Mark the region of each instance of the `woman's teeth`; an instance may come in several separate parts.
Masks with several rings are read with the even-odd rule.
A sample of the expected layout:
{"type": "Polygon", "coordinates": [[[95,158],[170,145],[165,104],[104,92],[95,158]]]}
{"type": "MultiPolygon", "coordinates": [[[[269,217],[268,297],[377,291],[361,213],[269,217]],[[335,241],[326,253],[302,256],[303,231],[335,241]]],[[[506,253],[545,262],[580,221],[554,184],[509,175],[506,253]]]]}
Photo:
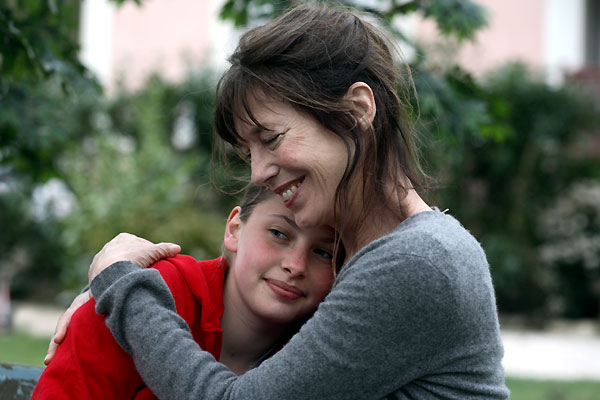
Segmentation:
{"type": "Polygon", "coordinates": [[[284,201],[290,200],[289,199],[300,185],[301,184],[292,184],[288,189],[281,194],[282,197],[284,201]]]}

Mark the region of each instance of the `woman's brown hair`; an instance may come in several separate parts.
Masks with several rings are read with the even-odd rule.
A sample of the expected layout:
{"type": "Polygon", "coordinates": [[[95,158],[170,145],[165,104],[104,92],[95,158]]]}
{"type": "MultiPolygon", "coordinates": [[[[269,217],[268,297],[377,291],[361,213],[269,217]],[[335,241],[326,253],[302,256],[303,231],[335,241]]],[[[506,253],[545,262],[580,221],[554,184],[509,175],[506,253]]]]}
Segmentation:
{"type": "Polygon", "coordinates": [[[410,188],[426,189],[426,177],[419,164],[405,109],[408,105],[409,79],[403,79],[403,69],[394,58],[393,45],[381,30],[349,10],[313,5],[294,8],[267,24],[250,30],[241,37],[237,48],[230,59],[231,67],[225,72],[218,85],[214,116],[216,134],[237,149],[241,139],[235,128],[236,118],[247,118],[252,124],[262,127],[253,115],[249,105],[251,96],[260,96],[287,101],[298,110],[311,116],[344,141],[348,154],[346,170],[336,191],[335,214],[348,201],[350,182],[356,170],[362,170],[362,208],[356,222],[361,224],[366,211],[375,204],[384,204],[392,210],[397,210],[397,205],[390,204],[389,191],[384,190],[392,181],[395,190],[404,196],[410,188]],[[372,89],[376,105],[376,113],[370,128],[361,127],[353,113],[354,107],[344,96],[354,82],[364,82],[372,89]],[[400,99],[399,92],[406,95],[406,99],[400,99]]]}

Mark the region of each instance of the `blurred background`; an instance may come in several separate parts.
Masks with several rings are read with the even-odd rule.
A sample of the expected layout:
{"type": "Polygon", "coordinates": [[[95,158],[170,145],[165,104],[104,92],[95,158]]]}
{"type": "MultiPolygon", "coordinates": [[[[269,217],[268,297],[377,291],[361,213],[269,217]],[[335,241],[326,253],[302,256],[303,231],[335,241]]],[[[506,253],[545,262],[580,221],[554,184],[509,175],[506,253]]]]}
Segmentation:
{"type": "MultiPolygon", "coordinates": [[[[219,165],[211,166],[211,116],[215,85],[240,34],[250,27],[264,23],[298,0],[1,0],[0,5],[0,333],[0,361],[40,365],[59,310],[64,309],[87,281],[87,269],[94,254],[115,235],[125,230],[153,241],[179,242],[184,252],[199,258],[219,256],[226,215],[237,199],[230,193],[239,187],[219,165]],[[231,182],[223,192],[212,183],[213,174],[219,182],[231,182]]],[[[600,15],[600,0],[344,0],[370,14],[395,35],[411,68],[417,95],[412,97],[412,114],[428,172],[439,181],[437,190],[429,195],[430,202],[456,216],[482,244],[490,262],[506,346],[505,366],[514,398],[600,399],[600,15]]]]}

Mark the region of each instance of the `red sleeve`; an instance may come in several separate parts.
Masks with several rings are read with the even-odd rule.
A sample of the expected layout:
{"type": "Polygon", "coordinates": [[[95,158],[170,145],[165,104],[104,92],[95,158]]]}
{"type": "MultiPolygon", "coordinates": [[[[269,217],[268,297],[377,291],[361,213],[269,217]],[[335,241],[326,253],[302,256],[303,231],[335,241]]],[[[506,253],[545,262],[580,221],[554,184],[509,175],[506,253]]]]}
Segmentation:
{"type": "MultiPolygon", "coordinates": [[[[32,396],[32,400],[55,399],[155,399],[152,393],[144,384],[136,370],[132,358],[119,346],[106,326],[104,317],[95,313],[95,301],[92,299],[80,307],[73,315],[64,342],[59,346],[52,362],[45,369],[40,378],[32,396]]],[[[218,358],[221,344],[221,333],[219,319],[222,312],[222,303],[215,310],[211,303],[206,305],[203,312],[202,302],[209,300],[211,292],[222,302],[222,273],[219,279],[206,280],[202,268],[192,257],[180,255],[174,258],[157,262],[153,267],[158,269],[173,295],[178,313],[186,320],[196,341],[218,358]]],[[[218,263],[212,260],[210,266],[218,263]]]]}
{"type": "Polygon", "coordinates": [[[222,330],[220,324],[220,318],[223,312],[223,287],[224,273],[219,259],[204,261],[197,261],[188,255],[179,255],[175,257],[159,261],[152,266],[158,270],[169,288],[174,299],[177,312],[187,323],[194,339],[201,348],[209,352],[218,360],[220,356],[222,337],[222,330]]]}
{"type": "Polygon", "coordinates": [[[73,315],[64,341],[58,348],[54,359],[45,369],[40,378],[32,396],[33,400],[46,399],[133,399],[138,391],[146,387],[137,372],[130,356],[119,346],[106,326],[103,317],[95,312],[95,301],[92,299],[80,307],[73,315]]]}

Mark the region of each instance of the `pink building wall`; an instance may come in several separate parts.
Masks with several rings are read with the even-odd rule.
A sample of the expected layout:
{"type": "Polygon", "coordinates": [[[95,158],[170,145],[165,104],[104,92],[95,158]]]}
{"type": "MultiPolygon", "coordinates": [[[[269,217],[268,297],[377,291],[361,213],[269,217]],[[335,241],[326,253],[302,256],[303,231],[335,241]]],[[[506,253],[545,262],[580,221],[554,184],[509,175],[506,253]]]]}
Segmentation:
{"type": "MultiPolygon", "coordinates": [[[[88,50],[98,49],[106,44],[108,56],[104,56],[106,67],[101,60],[97,69],[105,85],[111,89],[119,78],[124,79],[129,88],[138,87],[151,72],[160,71],[161,75],[170,80],[180,80],[190,66],[207,65],[220,67],[225,65],[225,59],[233,49],[238,34],[226,23],[218,20],[218,13],[223,0],[144,0],[140,8],[130,1],[110,12],[105,23],[98,23],[98,15],[91,15],[89,24],[95,23],[101,25],[92,29],[92,37],[87,46],[88,50]]],[[[446,52],[467,69],[479,75],[510,61],[521,61],[545,73],[553,82],[559,82],[563,73],[576,71],[583,66],[583,0],[474,0],[489,11],[489,26],[477,32],[475,39],[466,43],[458,50],[448,46],[446,52]]],[[[408,25],[409,32],[421,42],[434,43],[439,37],[433,22],[415,18],[408,25]]],[[[85,0],[84,2],[105,3],[104,7],[115,7],[109,0],[85,0]]]]}
{"type": "Polygon", "coordinates": [[[477,33],[474,42],[466,44],[460,52],[459,58],[461,65],[475,72],[483,72],[510,61],[521,61],[535,68],[541,68],[544,63],[543,45],[544,21],[544,0],[478,0],[478,3],[487,8],[489,15],[489,25],[477,33]]]}
{"type": "MultiPolygon", "coordinates": [[[[486,8],[488,15],[488,26],[478,31],[473,40],[467,41],[461,44],[456,53],[452,44],[443,53],[442,57],[450,56],[452,61],[457,62],[466,69],[477,74],[481,74],[509,61],[521,61],[535,68],[540,68],[544,65],[543,42],[543,32],[544,0],[477,0],[476,3],[486,8]]],[[[439,41],[441,37],[433,21],[420,19],[414,25],[414,37],[427,47],[439,41]]]]}
{"type": "Polygon", "coordinates": [[[171,80],[181,80],[190,65],[198,66],[206,60],[210,49],[212,25],[216,22],[213,13],[214,7],[211,0],[145,0],[141,7],[131,2],[127,2],[115,11],[112,44],[111,80],[124,79],[129,87],[138,87],[151,72],[160,72],[161,76],[171,80]]]}

